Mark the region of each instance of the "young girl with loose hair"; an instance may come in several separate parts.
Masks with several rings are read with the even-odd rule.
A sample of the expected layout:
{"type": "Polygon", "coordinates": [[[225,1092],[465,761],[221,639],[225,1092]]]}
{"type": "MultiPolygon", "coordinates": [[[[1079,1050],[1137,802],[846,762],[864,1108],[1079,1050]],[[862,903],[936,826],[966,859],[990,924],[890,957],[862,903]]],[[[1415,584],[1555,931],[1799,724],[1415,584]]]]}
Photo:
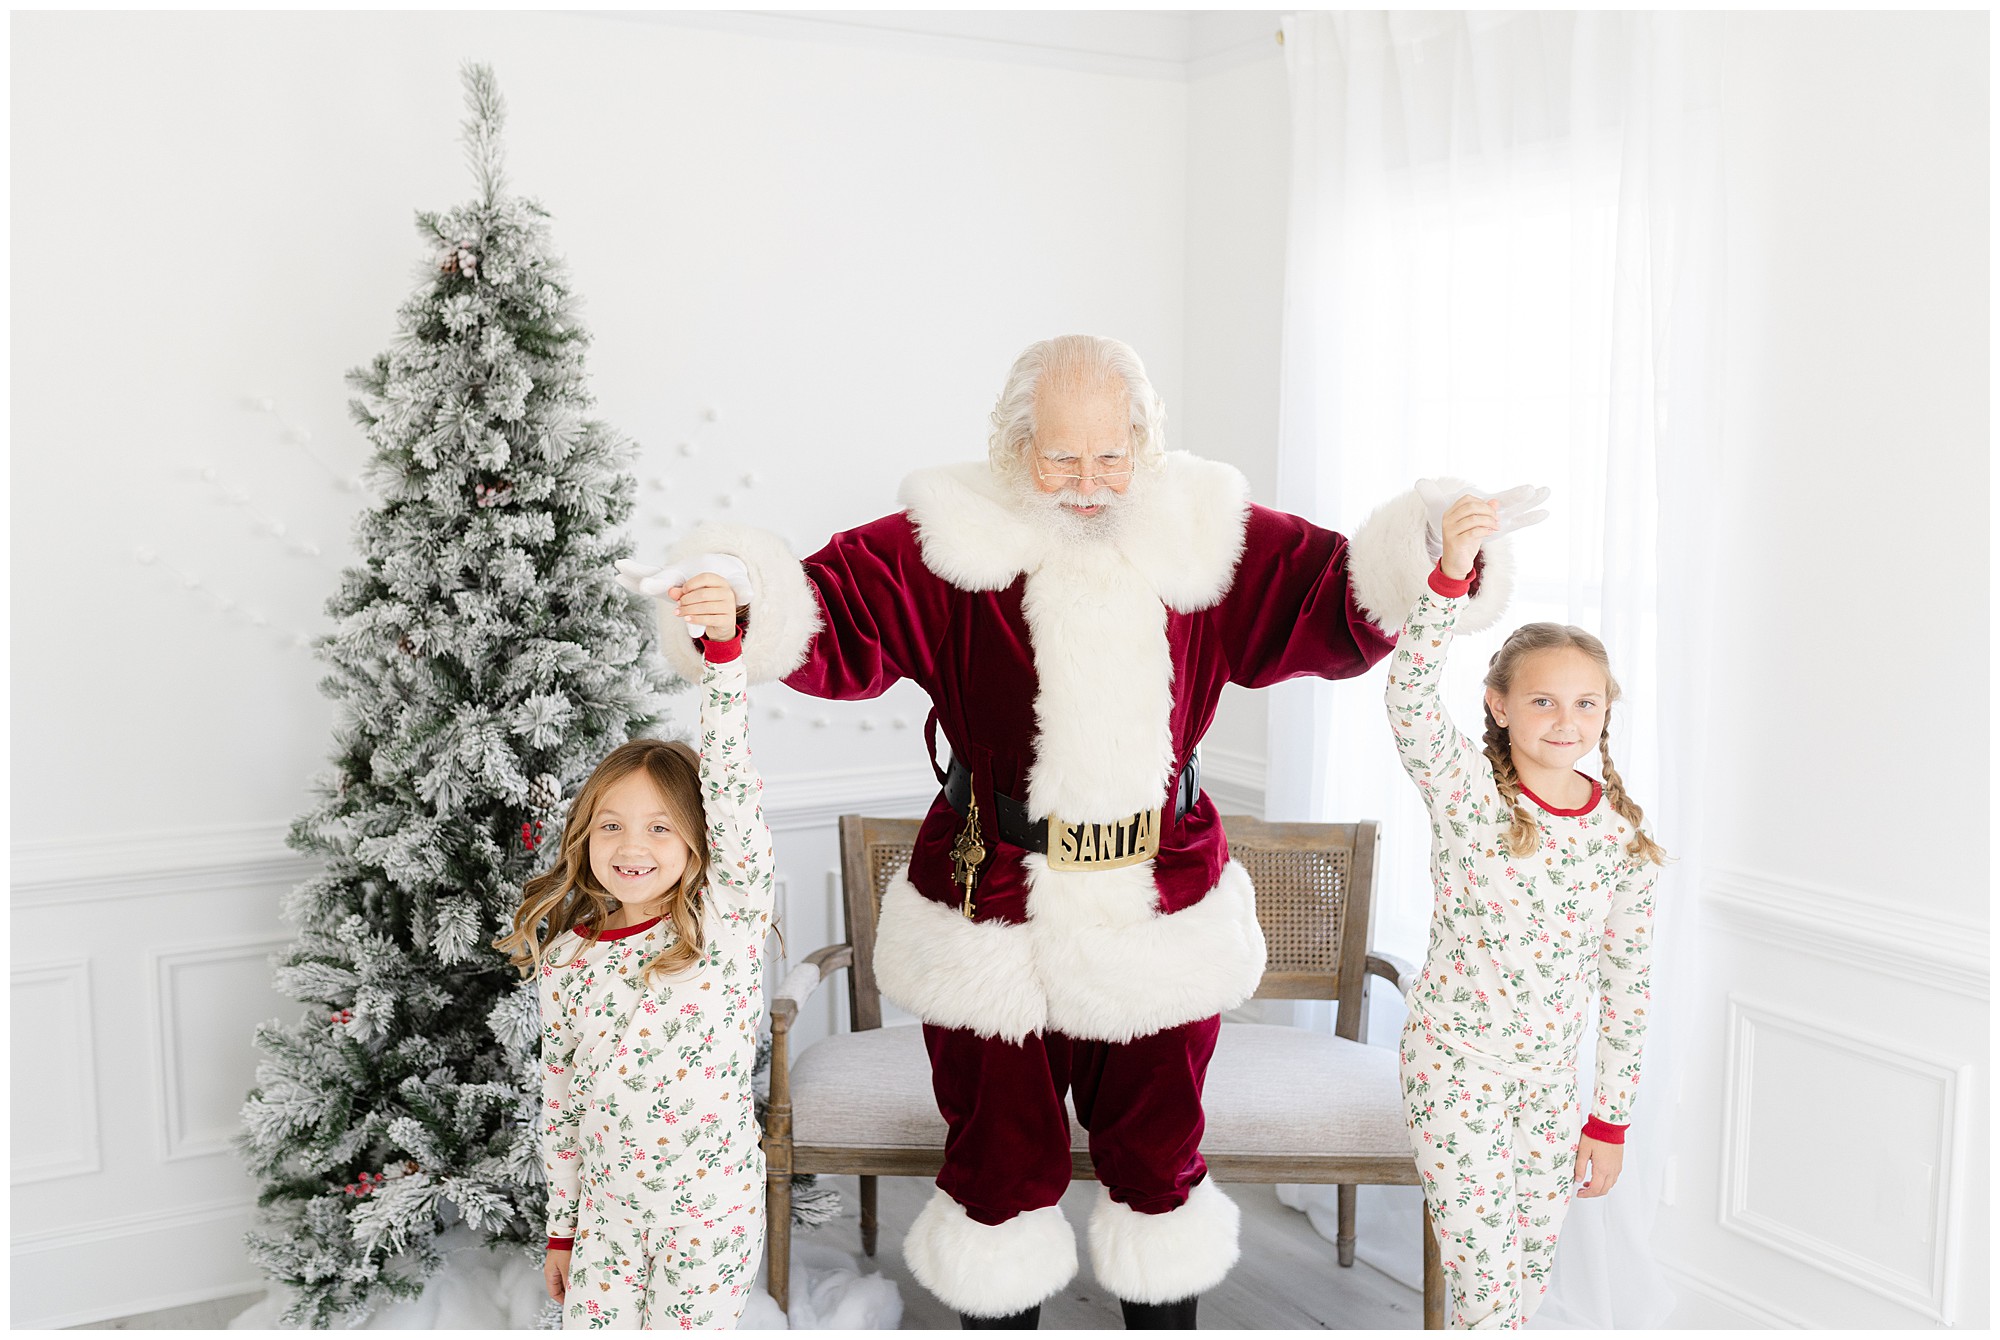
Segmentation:
{"type": "Polygon", "coordinates": [[[774,862],[746,740],[747,705],[734,598],[726,580],[704,572],[669,592],[683,619],[705,630],[699,754],[683,743],[644,739],[621,745],[598,766],[570,805],[554,867],[527,883],[511,934],[497,942],[537,984],[543,1023],[543,1149],[549,1187],[546,1281],[567,1329],[733,1328],[750,1296],[763,1243],[764,1164],[753,1106],[752,1075],[763,1005],[761,950],[770,925],[774,862]]]}
{"type": "Polygon", "coordinates": [[[1486,679],[1484,748],[1454,729],[1440,695],[1444,661],[1480,542],[1498,526],[1494,503],[1468,495],[1446,510],[1442,559],[1402,628],[1388,680],[1387,706],[1398,749],[1430,812],[1435,903],[1427,959],[1411,989],[1399,1061],[1413,1148],[1452,1293],[1454,1328],[1519,1328],[1543,1299],[1572,1186],[1580,1197],[1602,1196],[1616,1181],[1637,1084],[1650,996],[1652,889],[1665,853],[1642,828],[1643,812],[1627,795],[1609,754],[1609,716],[1619,692],[1601,641],[1580,629],[1544,622],[1517,629],[1494,657],[1486,679]],[[1598,990],[1598,1042],[1593,1093],[1581,1096],[1575,1067],[1593,986],[1598,990]],[[1603,783],[1574,767],[1594,748],[1599,752],[1603,783]]]}

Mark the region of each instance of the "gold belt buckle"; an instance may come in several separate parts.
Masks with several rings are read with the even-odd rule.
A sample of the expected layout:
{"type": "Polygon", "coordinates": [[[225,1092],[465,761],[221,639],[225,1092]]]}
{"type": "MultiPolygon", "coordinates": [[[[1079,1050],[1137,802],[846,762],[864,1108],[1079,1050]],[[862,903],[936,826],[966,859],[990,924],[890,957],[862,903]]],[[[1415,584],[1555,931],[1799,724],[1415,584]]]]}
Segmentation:
{"type": "Polygon", "coordinates": [[[1047,867],[1058,870],[1107,870],[1133,865],[1153,857],[1158,849],[1161,809],[1157,807],[1105,823],[1074,823],[1049,814],[1047,867]]]}

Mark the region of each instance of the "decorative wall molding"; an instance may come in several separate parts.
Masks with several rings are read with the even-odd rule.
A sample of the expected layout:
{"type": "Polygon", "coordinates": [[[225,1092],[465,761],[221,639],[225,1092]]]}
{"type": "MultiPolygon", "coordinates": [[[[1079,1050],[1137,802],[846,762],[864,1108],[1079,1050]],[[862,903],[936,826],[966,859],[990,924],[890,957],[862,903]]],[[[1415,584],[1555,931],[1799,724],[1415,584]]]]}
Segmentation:
{"type": "MultiPolygon", "coordinates": [[[[11,905],[18,909],[111,899],[289,886],[315,873],[320,862],[285,848],[286,823],[265,823],[145,834],[109,841],[86,839],[16,843],[12,849],[11,905]]],[[[938,793],[934,775],[921,762],[765,777],[764,814],[774,830],[832,827],[843,813],[921,817],[938,793]]],[[[1266,764],[1253,755],[1208,747],[1202,753],[1204,786],[1222,810],[1263,815],[1266,764]]]]}
{"type": "Polygon", "coordinates": [[[1721,1162],[1720,1220],[1722,1227],[1913,1310],[1941,1324],[1951,1326],[1958,1243],[1957,1210],[1960,1197],[1958,1155],[1969,1087],[1970,1066],[1914,1051],[1904,1042],[1837,1029],[1730,994],[1727,998],[1724,1122],[1721,1162]],[[1929,1268],[1922,1278],[1896,1271],[1872,1257],[1760,1212],[1749,1204],[1750,1152],[1757,1037],[1760,1032],[1787,1032],[1821,1046],[1850,1054],[1881,1069],[1901,1072],[1940,1085],[1942,1120],[1934,1147],[1922,1151],[1932,1162],[1936,1201],[1929,1225],[1929,1268]]]}
{"type": "Polygon", "coordinates": [[[930,769],[918,763],[765,778],[764,814],[773,829],[801,829],[833,826],[841,815],[863,813],[884,817],[919,817],[927,811],[939,789],[930,769]]]}
{"type": "Polygon", "coordinates": [[[254,1199],[244,1198],[105,1219],[52,1231],[15,1236],[11,1244],[10,1322],[17,1328],[64,1328],[259,1291],[268,1284],[243,1257],[239,1241],[253,1223],[254,1199]]]}
{"type": "Polygon", "coordinates": [[[1739,1315],[1744,1321],[1765,1329],[1811,1329],[1813,1325],[1802,1318],[1747,1295],[1686,1264],[1659,1257],[1658,1264],[1673,1283],[1739,1315]]]}
{"type": "Polygon", "coordinates": [[[1703,902],[1731,930],[1783,948],[1811,953],[1843,964],[1898,976],[1984,1001],[1990,998],[1989,930],[1848,892],[1733,868],[1714,868],[1708,873],[1703,902]]]}
{"type": "Polygon", "coordinates": [[[47,1013],[53,1027],[73,1029],[72,1038],[51,1037],[48,1044],[68,1054],[76,1066],[77,1086],[65,1103],[60,1095],[49,1095],[54,1108],[66,1114],[62,1125],[78,1139],[73,1150],[37,1158],[33,1155],[10,1158],[10,1185],[18,1185],[98,1172],[101,1168],[101,1135],[99,1126],[95,1047],[89,965],[86,960],[43,963],[11,970],[10,1007],[17,1012],[23,1008],[17,994],[22,987],[56,986],[67,998],[62,1008],[47,1013]]]}
{"type": "Polygon", "coordinates": [[[256,1205],[252,1198],[206,1203],[108,1218],[48,1231],[15,1235],[10,1241],[10,1255],[15,1258],[29,1254],[98,1245],[121,1238],[146,1233],[195,1227],[237,1216],[249,1217],[256,1205]]]}
{"type": "MultiPolygon", "coordinates": [[[[319,870],[319,861],[286,848],[287,822],[156,832],[113,840],[89,839],[18,842],[11,847],[11,906],[17,909],[121,898],[221,892],[295,884],[319,870]]],[[[938,790],[929,770],[920,763],[765,778],[766,818],[775,829],[826,826],[845,813],[921,814],[938,790]]]]}
{"type": "Polygon", "coordinates": [[[290,936],[237,937],[200,945],[147,953],[155,1007],[154,1055],[157,1108],[162,1139],[162,1163],[231,1153],[234,1128],[220,1136],[202,1136],[189,1132],[185,1107],[188,1086],[182,1066],[188,1054],[182,1047],[179,1027],[181,973],[190,967],[251,959],[261,963],[291,944],[290,936]]]}
{"type": "Polygon", "coordinates": [[[11,847],[11,907],[38,907],[130,897],[214,892],[296,883],[318,870],[318,861],[286,849],[287,823],[276,822],[141,834],[124,838],[18,842],[11,847]]]}
{"type": "Polygon", "coordinates": [[[701,10],[600,11],[595,17],[632,22],[666,23],[795,41],[834,42],[927,56],[1042,65],[1082,72],[1180,82],[1188,78],[1188,30],[1184,16],[1142,12],[1096,16],[1087,33],[1072,14],[1009,13],[1012,25],[995,24],[992,16],[920,11],[841,12],[760,12],[701,10]]]}
{"type": "Polygon", "coordinates": [[[1283,54],[1276,39],[1281,17],[1279,11],[803,11],[629,10],[596,12],[592,18],[674,24],[794,41],[832,42],[937,57],[1029,64],[1092,73],[1180,82],[1203,78],[1255,61],[1277,59],[1283,54]]]}
{"type": "Polygon", "coordinates": [[[1219,810],[1225,813],[1244,813],[1261,819],[1266,811],[1267,764],[1263,758],[1247,753],[1204,745],[1201,752],[1202,784],[1219,810]]]}

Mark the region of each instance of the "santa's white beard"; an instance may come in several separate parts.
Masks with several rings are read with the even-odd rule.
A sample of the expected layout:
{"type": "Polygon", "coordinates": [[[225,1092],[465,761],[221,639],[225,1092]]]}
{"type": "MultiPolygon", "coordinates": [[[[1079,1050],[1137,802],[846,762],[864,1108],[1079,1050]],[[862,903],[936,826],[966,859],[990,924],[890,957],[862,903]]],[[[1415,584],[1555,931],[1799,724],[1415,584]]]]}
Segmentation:
{"type": "Polygon", "coordinates": [[[1119,535],[1132,508],[1143,504],[1136,475],[1123,494],[1101,487],[1087,497],[1075,489],[1065,489],[1055,493],[1046,493],[1038,489],[1031,478],[1021,474],[1014,479],[1017,507],[1039,527],[1066,543],[1080,546],[1111,543],[1119,535]],[[1096,505],[1099,509],[1095,514],[1081,515],[1069,509],[1073,506],[1096,505]]]}

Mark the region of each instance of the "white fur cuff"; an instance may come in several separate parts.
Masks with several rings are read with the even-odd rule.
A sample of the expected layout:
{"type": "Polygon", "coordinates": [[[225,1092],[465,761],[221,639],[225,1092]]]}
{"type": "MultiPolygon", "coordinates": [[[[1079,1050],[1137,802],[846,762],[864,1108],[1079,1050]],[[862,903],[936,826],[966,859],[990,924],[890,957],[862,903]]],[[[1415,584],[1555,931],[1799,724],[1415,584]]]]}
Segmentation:
{"type": "MultiPolygon", "coordinates": [[[[809,643],[820,627],[817,599],[800,563],[777,536],[768,531],[746,525],[710,522],[702,524],[672,548],[667,562],[677,564],[696,555],[713,552],[738,556],[748,569],[754,592],[741,656],[749,683],[755,684],[780,679],[803,663],[809,643]]],[[[672,670],[690,683],[700,683],[704,661],[698,643],[688,636],[684,624],[670,612],[669,603],[656,601],[663,655],[672,670]]]]}
{"type": "Polygon", "coordinates": [[[913,1277],[948,1307],[973,1317],[1005,1317],[1042,1303],[1075,1277],[1078,1262],[1075,1235],[1056,1205],[1021,1213],[999,1225],[986,1225],[974,1220],[940,1188],[915,1219],[904,1241],[904,1257],[913,1277]]]}
{"type": "Polygon", "coordinates": [[[1217,883],[1199,903],[1161,915],[1151,862],[1111,871],[1070,872],[1047,869],[1045,856],[1031,855],[1025,860],[1031,883],[1028,930],[1047,996],[1048,1024],[1068,1036],[1120,1042],[1214,1015],[1240,1004],[1254,993],[1266,967],[1266,945],[1257,915],[1254,889],[1245,869],[1233,860],[1225,864],[1217,883]]]}
{"type": "MultiPolygon", "coordinates": [[[[1425,546],[1427,507],[1414,489],[1378,506],[1349,540],[1348,570],[1356,600],[1368,617],[1386,632],[1395,635],[1427,585],[1431,570],[1436,566],[1425,546]]],[[[1495,625],[1503,615],[1513,586],[1513,561],[1510,541],[1504,536],[1485,541],[1478,592],[1460,613],[1455,627],[1460,634],[1477,633],[1495,625]]],[[[1470,492],[1471,486],[1460,479],[1440,479],[1446,487],[1470,492]]]]}
{"type": "Polygon", "coordinates": [[[1087,1231],[1094,1273],[1101,1285],[1121,1299],[1148,1304],[1168,1303],[1197,1295],[1218,1285],[1238,1259],[1240,1209],[1207,1178],[1193,1186],[1186,1204],[1165,1214],[1145,1215],[1113,1200],[1102,1187],[1087,1231]]]}
{"type": "Polygon", "coordinates": [[[1047,1027],[1047,1007],[1027,927],[997,922],[974,923],[956,909],[924,898],[908,880],[906,867],[890,881],[882,901],[875,951],[876,978],[884,995],[926,1022],[1017,1043],[1047,1027]]]}

